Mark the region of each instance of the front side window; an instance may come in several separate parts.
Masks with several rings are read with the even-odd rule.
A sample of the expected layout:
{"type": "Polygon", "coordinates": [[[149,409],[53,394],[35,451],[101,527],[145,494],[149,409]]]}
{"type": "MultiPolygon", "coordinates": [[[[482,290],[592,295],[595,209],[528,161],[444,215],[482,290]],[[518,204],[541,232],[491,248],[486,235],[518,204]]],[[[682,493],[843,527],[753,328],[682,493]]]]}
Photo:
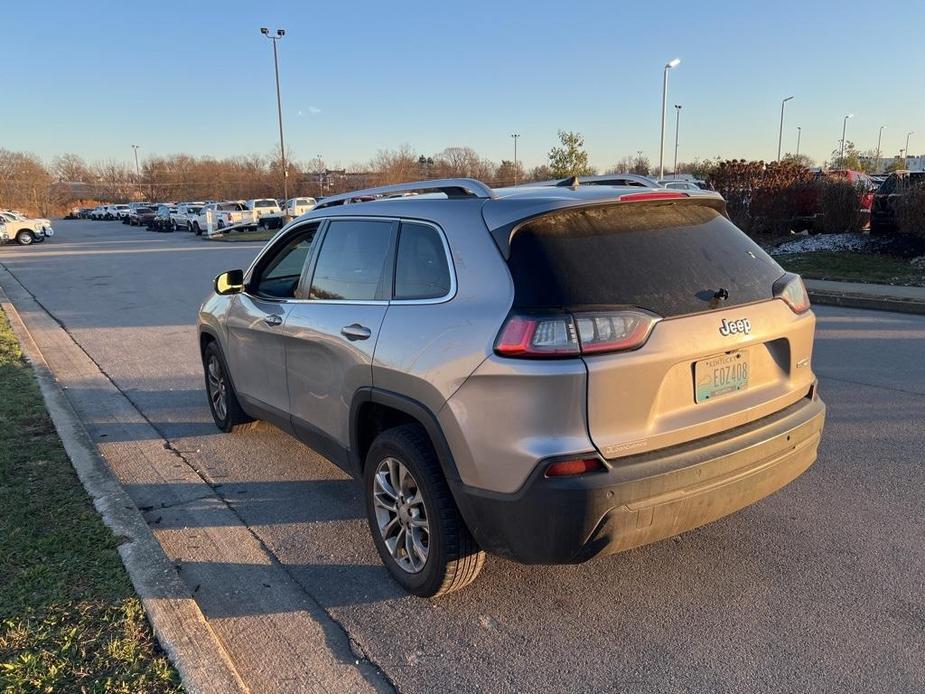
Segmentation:
{"type": "Polygon", "coordinates": [[[288,238],[276,252],[270,254],[269,258],[264,261],[253,284],[253,290],[258,295],[276,298],[294,298],[318,225],[315,224],[288,238]]]}
{"type": "Polygon", "coordinates": [[[400,233],[396,263],[394,299],[399,300],[416,300],[440,298],[446,296],[450,290],[450,273],[443,245],[436,229],[427,225],[415,223],[402,223],[400,233]]]}
{"type": "Polygon", "coordinates": [[[380,288],[389,248],[393,223],[384,221],[356,220],[338,220],[330,222],[321,247],[313,276],[310,292],[310,299],[325,300],[368,301],[380,298],[380,288]]]}

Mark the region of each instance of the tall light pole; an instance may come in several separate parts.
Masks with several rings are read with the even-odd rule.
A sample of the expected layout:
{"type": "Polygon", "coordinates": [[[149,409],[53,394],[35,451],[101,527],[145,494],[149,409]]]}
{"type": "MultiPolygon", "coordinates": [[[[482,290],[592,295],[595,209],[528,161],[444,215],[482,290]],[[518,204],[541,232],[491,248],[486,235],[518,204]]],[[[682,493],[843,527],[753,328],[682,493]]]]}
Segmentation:
{"type": "Polygon", "coordinates": [[[797,126],[798,135],[797,139],[796,148],[796,154],[795,152],[796,157],[799,157],[800,152],[801,134],[801,127],[797,126]]]}
{"type": "Polygon", "coordinates": [[[518,133],[512,133],[511,136],[513,140],[514,144],[513,179],[513,185],[516,186],[517,184],[517,163],[518,165],[517,145],[520,134],[518,133]]]}
{"type": "Polygon", "coordinates": [[[667,109],[668,81],[668,76],[669,70],[680,64],[681,60],[677,57],[665,64],[663,78],[662,112],[661,125],[660,152],[659,159],[659,179],[664,178],[664,152],[666,131],[667,109]]]}
{"type": "Polygon", "coordinates": [[[676,135],[674,153],[674,159],[673,174],[677,177],[679,137],[679,123],[682,106],[675,104],[676,114],[676,135]]]}
{"type": "Polygon", "coordinates": [[[139,163],[138,154],[139,145],[135,144],[131,144],[134,151],[135,165],[136,173],[136,177],[140,175],[139,163]]]}
{"type": "Polygon", "coordinates": [[[910,156],[909,155],[909,142],[910,136],[915,133],[911,131],[907,133],[906,140],[906,145],[905,149],[906,157],[910,156]]]}
{"type": "Polygon", "coordinates": [[[288,200],[288,171],[286,163],[281,106],[281,101],[278,64],[277,42],[285,35],[285,29],[277,29],[275,35],[271,35],[267,27],[260,27],[260,33],[272,41],[276,84],[280,145],[281,162],[283,173],[284,200],[288,200]]]}
{"type": "Polygon", "coordinates": [[[786,103],[794,98],[794,96],[788,96],[782,100],[781,105],[779,136],[778,148],[777,157],[777,161],[780,161],[781,157],[782,141],[782,136],[784,120],[784,111],[786,103]]]}
{"type": "Polygon", "coordinates": [[[854,113],[849,113],[844,116],[843,121],[843,130],[841,142],[840,156],[842,167],[844,164],[844,156],[846,144],[846,130],[847,120],[853,117],[854,113]]]}
{"type": "Polygon", "coordinates": [[[878,136],[878,142],[876,152],[876,158],[875,169],[878,174],[880,171],[881,146],[882,138],[882,133],[885,126],[880,126],[878,136]]]}

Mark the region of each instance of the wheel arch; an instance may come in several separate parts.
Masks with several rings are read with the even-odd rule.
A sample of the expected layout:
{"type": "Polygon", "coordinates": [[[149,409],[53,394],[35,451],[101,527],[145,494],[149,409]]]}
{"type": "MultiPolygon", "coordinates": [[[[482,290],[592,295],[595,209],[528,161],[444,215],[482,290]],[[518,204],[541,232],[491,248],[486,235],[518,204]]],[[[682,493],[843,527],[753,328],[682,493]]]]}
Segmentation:
{"type": "Polygon", "coordinates": [[[461,480],[449,445],[435,414],[425,404],[401,394],[373,387],[360,388],[354,395],[350,410],[350,456],[352,465],[362,477],[366,455],[375,437],[382,432],[403,424],[413,423],[418,424],[424,429],[435,451],[443,473],[452,490],[461,480]]]}

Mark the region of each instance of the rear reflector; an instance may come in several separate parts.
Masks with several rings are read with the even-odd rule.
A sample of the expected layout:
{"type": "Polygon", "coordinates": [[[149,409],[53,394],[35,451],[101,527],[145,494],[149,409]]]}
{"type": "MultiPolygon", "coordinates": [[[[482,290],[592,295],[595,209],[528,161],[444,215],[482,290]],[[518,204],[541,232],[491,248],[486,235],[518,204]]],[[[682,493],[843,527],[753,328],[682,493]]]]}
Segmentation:
{"type": "Polygon", "coordinates": [[[600,471],[605,469],[603,465],[598,459],[592,458],[556,462],[549,465],[546,469],[545,473],[546,477],[565,477],[581,475],[587,473],[600,471]]]}
{"type": "Polygon", "coordinates": [[[690,196],[686,193],[675,191],[659,191],[655,192],[648,192],[632,193],[623,195],[618,198],[621,202],[655,200],[662,200],[686,198],[690,196]]]}

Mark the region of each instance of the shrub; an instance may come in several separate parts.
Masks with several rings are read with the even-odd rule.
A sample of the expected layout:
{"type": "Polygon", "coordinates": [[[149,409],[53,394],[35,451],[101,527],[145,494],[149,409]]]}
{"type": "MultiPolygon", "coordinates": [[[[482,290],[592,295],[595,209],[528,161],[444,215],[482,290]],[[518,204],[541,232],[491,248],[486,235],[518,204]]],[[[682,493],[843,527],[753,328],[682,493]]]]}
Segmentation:
{"type": "Polygon", "coordinates": [[[785,233],[805,203],[806,192],[804,187],[812,181],[812,173],[802,165],[788,161],[769,163],[759,161],[731,160],[719,164],[710,175],[708,183],[726,199],[728,212],[734,222],[751,235],[785,233]]]}
{"type": "Polygon", "coordinates": [[[907,189],[904,193],[895,198],[895,210],[896,218],[899,229],[901,233],[925,238],[925,185],[917,185],[907,189]]]}
{"type": "Polygon", "coordinates": [[[861,225],[860,202],[861,189],[845,179],[830,179],[819,180],[819,198],[822,215],[822,232],[827,233],[859,232],[861,225]]]}

